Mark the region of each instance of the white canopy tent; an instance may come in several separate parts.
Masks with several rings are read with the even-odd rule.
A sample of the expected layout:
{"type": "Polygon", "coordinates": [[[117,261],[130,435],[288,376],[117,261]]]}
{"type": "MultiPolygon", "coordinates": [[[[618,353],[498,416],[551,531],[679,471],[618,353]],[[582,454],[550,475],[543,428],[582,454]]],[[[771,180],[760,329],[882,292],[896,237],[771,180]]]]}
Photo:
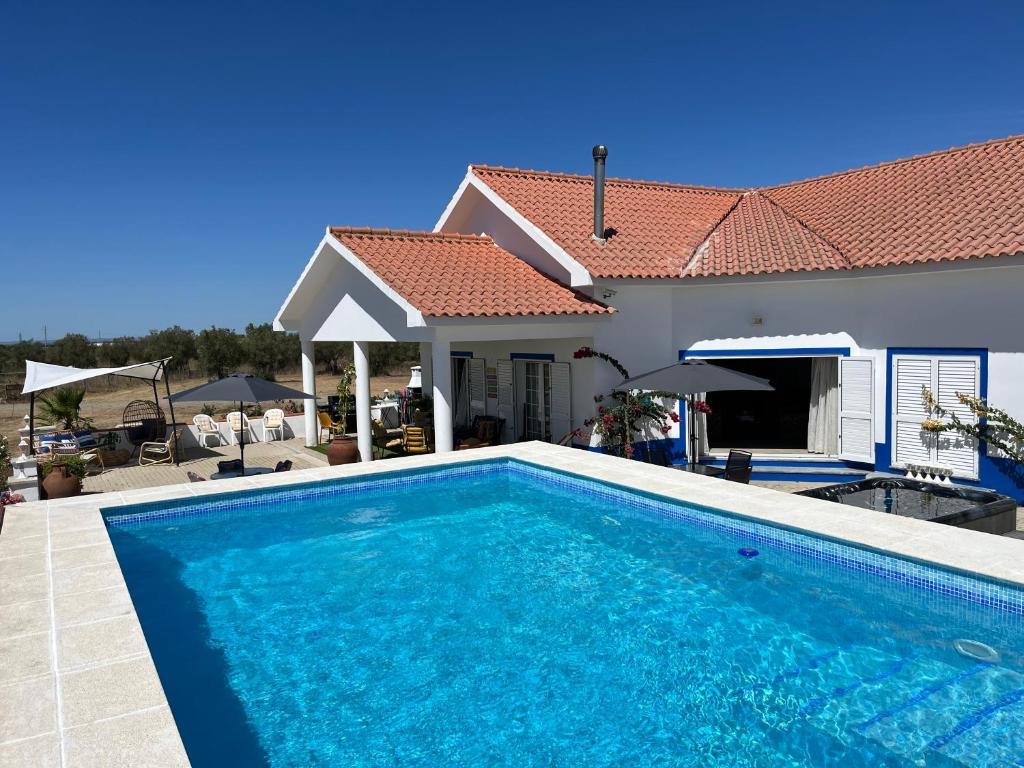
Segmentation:
{"type": "Polygon", "coordinates": [[[119,367],[93,368],[85,369],[26,360],[26,373],[22,394],[30,394],[30,450],[34,455],[34,435],[35,425],[34,412],[35,394],[40,391],[64,386],[106,375],[111,375],[134,378],[151,382],[155,401],[159,407],[159,397],[157,393],[157,382],[163,380],[165,384],[172,425],[175,421],[173,406],[169,398],[170,394],[167,363],[173,358],[169,357],[163,359],[119,367]]]}
{"type": "Polygon", "coordinates": [[[171,358],[119,367],[85,369],[26,360],[26,370],[25,381],[22,393],[29,394],[50,388],[54,388],[104,375],[116,375],[142,379],[149,381],[159,381],[164,377],[166,363],[173,358],[171,358]]]}

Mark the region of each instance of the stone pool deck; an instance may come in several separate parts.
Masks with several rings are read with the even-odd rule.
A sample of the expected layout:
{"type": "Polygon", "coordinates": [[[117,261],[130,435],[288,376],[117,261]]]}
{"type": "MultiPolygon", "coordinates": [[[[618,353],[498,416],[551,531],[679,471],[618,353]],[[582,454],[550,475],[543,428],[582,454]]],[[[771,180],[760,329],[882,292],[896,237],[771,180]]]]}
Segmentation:
{"type": "Polygon", "coordinates": [[[0,534],[0,748],[0,765],[5,767],[172,768],[189,763],[99,510],[138,503],[186,498],[508,456],[576,474],[726,511],[752,519],[1024,586],[1024,541],[868,511],[588,452],[540,443],[524,443],[436,455],[426,455],[339,467],[325,467],[221,481],[128,490],[47,502],[32,502],[9,507],[0,534]]]}

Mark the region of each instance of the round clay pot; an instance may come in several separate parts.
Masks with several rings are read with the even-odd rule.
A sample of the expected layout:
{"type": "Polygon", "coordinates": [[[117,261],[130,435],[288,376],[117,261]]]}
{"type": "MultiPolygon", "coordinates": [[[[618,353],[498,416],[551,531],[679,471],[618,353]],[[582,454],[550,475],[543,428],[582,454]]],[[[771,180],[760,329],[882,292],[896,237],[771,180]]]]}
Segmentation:
{"type": "Polygon", "coordinates": [[[63,466],[57,466],[42,480],[42,486],[46,493],[48,499],[59,499],[79,495],[82,489],[81,479],[73,475],[68,475],[63,466]]]}
{"type": "Polygon", "coordinates": [[[358,462],[358,446],[356,441],[347,437],[335,437],[331,441],[328,447],[327,454],[329,464],[333,466],[358,462]]]}

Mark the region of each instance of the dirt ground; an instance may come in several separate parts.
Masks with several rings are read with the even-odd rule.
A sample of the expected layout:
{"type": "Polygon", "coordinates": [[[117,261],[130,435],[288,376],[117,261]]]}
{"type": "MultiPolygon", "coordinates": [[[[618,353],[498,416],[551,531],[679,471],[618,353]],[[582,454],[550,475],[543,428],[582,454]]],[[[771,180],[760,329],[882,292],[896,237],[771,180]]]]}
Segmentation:
{"type": "MultiPolygon", "coordinates": [[[[87,394],[83,403],[82,415],[93,420],[95,428],[110,427],[121,422],[124,409],[129,402],[136,399],[152,400],[152,389],[149,383],[121,385],[127,379],[120,379],[113,389],[106,380],[98,379],[86,383],[87,394]]],[[[29,407],[27,402],[0,403],[0,430],[8,439],[12,456],[19,455],[18,444],[20,437],[18,430],[23,424],[29,407]]],[[[371,378],[371,394],[381,396],[385,388],[393,392],[406,386],[410,375],[406,372],[398,375],[380,376],[371,378]]],[[[201,411],[204,403],[181,403],[175,405],[175,416],[178,422],[190,423],[193,416],[201,411]]],[[[335,393],[339,377],[323,374],[316,377],[316,392],[322,396],[335,393]]],[[[171,379],[171,393],[185,390],[203,383],[205,378],[186,378],[175,376],[171,379]]],[[[297,372],[278,375],[277,381],[283,385],[301,389],[301,375],[297,372]]],[[[221,414],[233,409],[229,403],[212,403],[221,414]]],[[[163,399],[165,390],[161,382],[158,386],[158,392],[163,399]]],[[[161,399],[161,407],[166,409],[166,401],[161,399]]]]}

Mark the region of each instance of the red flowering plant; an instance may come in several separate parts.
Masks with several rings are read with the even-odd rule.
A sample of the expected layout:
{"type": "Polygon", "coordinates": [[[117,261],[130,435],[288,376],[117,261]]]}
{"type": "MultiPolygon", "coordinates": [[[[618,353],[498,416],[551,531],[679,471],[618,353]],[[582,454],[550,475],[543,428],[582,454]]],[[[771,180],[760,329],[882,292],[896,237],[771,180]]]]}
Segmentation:
{"type": "MultiPolygon", "coordinates": [[[[577,438],[582,437],[585,430],[589,429],[601,437],[601,444],[617,454],[629,458],[633,458],[633,443],[636,436],[655,429],[665,436],[670,432],[672,423],[678,423],[679,419],[673,404],[681,397],[677,393],[658,391],[646,391],[614,390],[607,395],[597,395],[594,401],[598,404],[596,416],[585,421],[574,433],[577,438]],[[666,406],[665,400],[672,401],[666,406]]],[[[625,379],[629,379],[629,373],[619,361],[606,353],[596,351],[589,347],[582,347],[573,354],[576,359],[596,358],[607,362],[625,379]]]]}

